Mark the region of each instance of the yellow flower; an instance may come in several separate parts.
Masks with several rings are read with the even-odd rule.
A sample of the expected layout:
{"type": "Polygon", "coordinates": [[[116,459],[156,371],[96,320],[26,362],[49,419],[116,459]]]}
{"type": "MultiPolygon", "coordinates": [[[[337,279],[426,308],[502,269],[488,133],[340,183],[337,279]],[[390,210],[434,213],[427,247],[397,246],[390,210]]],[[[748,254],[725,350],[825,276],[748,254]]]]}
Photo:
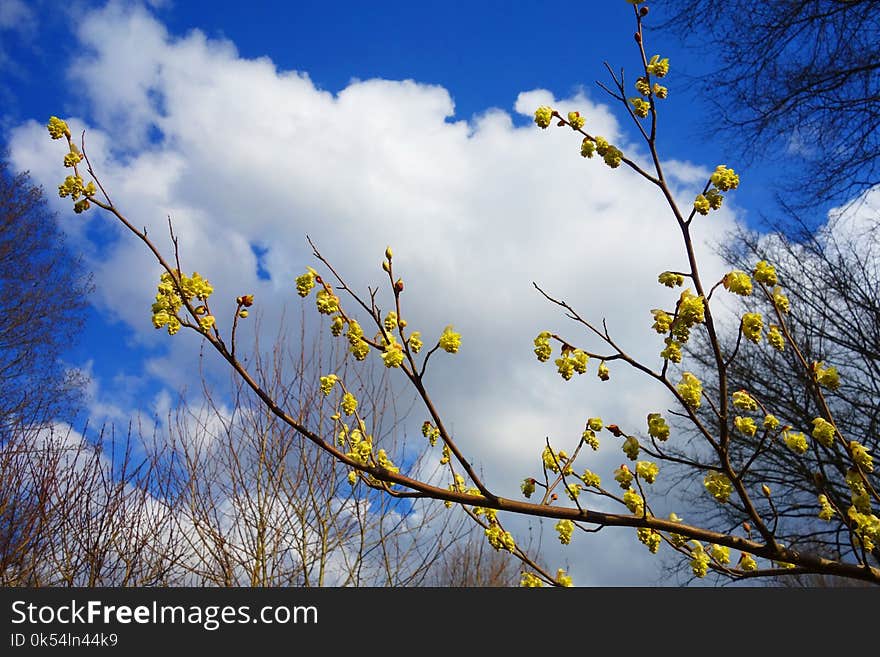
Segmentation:
{"type": "Polygon", "coordinates": [[[718,564],[725,565],[730,563],[730,559],[729,548],[714,543],[711,548],[711,555],[718,564]]]}
{"type": "Polygon", "coordinates": [[[536,480],[530,477],[524,479],[520,487],[523,494],[526,498],[530,498],[534,492],[536,487],[536,480]]]}
{"type": "Polygon", "coordinates": [[[685,404],[691,408],[695,409],[700,406],[702,393],[702,385],[698,378],[690,372],[684,372],[680,382],[677,386],[677,390],[681,396],[685,404]]]}
{"type": "Polygon", "coordinates": [[[582,140],[581,147],[581,156],[587,158],[592,158],[596,150],[595,144],[590,138],[586,137],[582,140]]]}
{"type": "Polygon", "coordinates": [[[659,468],[655,463],[647,461],[638,461],[636,465],[636,472],[640,478],[644,480],[646,483],[650,484],[654,483],[659,472],[659,468]]]}
{"type": "Polygon", "coordinates": [[[749,313],[745,313],[742,318],[742,333],[747,339],[755,343],[759,343],[762,337],[763,319],[760,313],[753,312],[749,313]]]}
{"type": "Polygon", "coordinates": [[[543,129],[547,128],[551,124],[554,111],[550,106],[539,106],[535,112],[535,123],[543,129]]]}
{"type": "Polygon", "coordinates": [[[767,338],[770,345],[779,352],[784,351],[785,345],[785,340],[778,326],[772,323],[769,328],[767,338]]]}
{"type": "Polygon", "coordinates": [[[59,197],[64,198],[69,196],[74,200],[78,199],[84,192],[84,187],[82,178],[79,175],[75,176],[71,175],[66,177],[63,183],[58,188],[59,197]]]}
{"type": "Polygon", "coordinates": [[[838,389],[840,385],[840,381],[838,373],[835,367],[825,367],[824,362],[820,362],[818,363],[814,363],[814,369],[817,381],[820,385],[833,391],[838,389]]]}
{"type": "Polygon", "coordinates": [[[590,487],[599,488],[601,485],[601,479],[598,475],[587,469],[586,468],[582,476],[581,474],[581,479],[586,487],[590,487]]]}
{"type": "Polygon", "coordinates": [[[818,417],[812,420],[812,423],[814,427],[811,434],[819,443],[828,448],[832,447],[835,436],[835,429],[834,425],[823,418],[818,417]]]}
{"type": "Polygon", "coordinates": [[[658,276],[658,280],[661,284],[671,288],[683,285],[684,279],[683,275],[674,273],[669,271],[665,271],[658,276]]]}
{"type": "Polygon", "coordinates": [[[633,479],[633,475],[626,464],[622,464],[619,468],[614,471],[614,479],[617,481],[621,488],[625,490],[630,488],[633,479]]]}
{"type": "Polygon", "coordinates": [[[492,523],[485,531],[489,544],[497,550],[506,550],[513,553],[515,547],[515,542],[513,537],[510,532],[502,530],[498,524],[492,523]]]}
{"type": "Polygon", "coordinates": [[[337,375],[333,374],[328,375],[320,377],[320,389],[324,395],[329,395],[335,385],[339,379],[337,375]]]}
{"type": "Polygon", "coordinates": [[[655,530],[648,528],[637,528],[637,534],[639,541],[646,545],[649,549],[651,553],[657,553],[662,539],[661,535],[655,530]]]}
{"type": "Polygon", "coordinates": [[[461,342],[461,335],[453,331],[453,327],[449,324],[444,330],[439,339],[439,346],[445,351],[452,354],[456,353],[459,349],[461,342]]]}
{"type": "Polygon", "coordinates": [[[747,391],[743,390],[740,390],[733,393],[732,398],[734,407],[741,410],[752,411],[758,410],[757,402],[751,397],[747,391]]]}
{"type": "Polygon", "coordinates": [[[586,428],[582,435],[582,440],[591,447],[594,451],[598,450],[599,446],[599,441],[595,433],[592,429],[586,428]]]}
{"type": "Polygon", "coordinates": [[[694,201],[693,207],[699,214],[703,215],[707,215],[709,211],[711,206],[709,201],[703,193],[697,195],[694,201]]]}
{"type": "Polygon", "coordinates": [[[557,461],[561,462],[562,459],[557,457],[549,446],[543,449],[542,454],[542,462],[545,468],[553,472],[559,472],[559,467],[557,461]]]}
{"type": "Polygon", "coordinates": [[[578,111],[573,111],[568,113],[568,121],[573,130],[578,130],[582,128],[585,124],[585,120],[578,111]]]}
{"type": "Polygon", "coordinates": [[[663,77],[668,74],[669,66],[669,62],[668,58],[660,59],[660,55],[654,55],[650,60],[647,66],[647,71],[648,73],[657,77],[663,77]]]}
{"type": "Polygon", "coordinates": [[[651,106],[649,102],[639,97],[635,97],[628,99],[633,108],[633,113],[640,118],[646,118],[649,114],[651,106]]]}
{"type": "Polygon", "coordinates": [[[619,149],[614,146],[609,146],[603,157],[604,162],[611,168],[618,168],[622,162],[623,154],[619,149]]]}
{"type": "Polygon", "coordinates": [[[778,282],[775,268],[764,260],[757,262],[754,271],[754,276],[757,281],[765,285],[771,286],[775,286],[778,282]]]}
{"type": "Polygon", "coordinates": [[[820,519],[828,521],[832,519],[835,514],[835,510],[831,505],[826,495],[820,494],[818,497],[820,508],[818,515],[820,519]]]}
{"type": "Polygon", "coordinates": [[[779,309],[780,312],[788,314],[790,310],[790,302],[786,295],[783,294],[782,289],[778,286],[776,286],[773,291],[773,300],[775,307],[779,309]]]}
{"type": "Polygon", "coordinates": [[[741,296],[749,296],[752,292],[752,284],[751,279],[746,272],[739,270],[733,270],[725,275],[722,280],[723,285],[728,291],[741,296]]]}
{"type": "Polygon", "coordinates": [[[750,554],[742,552],[738,565],[741,570],[749,572],[757,570],[757,563],[753,557],[750,554]]]}
{"type": "Polygon", "coordinates": [[[723,195],[715,188],[711,188],[707,191],[705,196],[708,202],[711,209],[716,210],[722,206],[723,202],[723,195]]]}
{"type": "Polygon", "coordinates": [[[421,339],[421,335],[419,331],[414,331],[410,336],[407,341],[407,343],[414,354],[418,354],[422,347],[423,347],[423,343],[421,339]]]}
{"type": "Polygon", "coordinates": [[[678,317],[686,326],[690,327],[698,323],[702,323],[704,319],[705,306],[703,297],[694,295],[689,288],[682,292],[679,300],[678,309],[678,317]]]}
{"type": "Polygon", "coordinates": [[[712,184],[721,191],[727,191],[737,188],[739,183],[739,177],[733,170],[723,165],[719,165],[710,177],[712,184]]]}
{"type": "Polygon", "coordinates": [[[344,413],[349,416],[353,414],[357,408],[358,403],[355,397],[350,393],[346,392],[343,397],[341,404],[341,407],[344,413]]]}
{"type": "Polygon", "coordinates": [[[579,349],[575,349],[572,353],[572,358],[574,371],[580,374],[585,374],[589,359],[589,357],[586,353],[579,349]]]}
{"type": "Polygon", "coordinates": [[[563,353],[561,357],[555,360],[558,372],[564,380],[569,380],[572,378],[575,371],[574,360],[569,357],[567,353],[563,353]]]}
{"type": "Polygon", "coordinates": [[[749,436],[754,436],[757,431],[757,426],[754,420],[755,419],[738,416],[734,419],[734,424],[737,430],[744,435],[749,436]]]}
{"type": "Polygon", "coordinates": [[[572,587],[573,583],[572,578],[568,575],[567,575],[565,570],[561,568],[557,570],[556,577],[556,582],[560,585],[564,587],[572,587]]]}
{"type": "Polygon", "coordinates": [[[873,472],[873,457],[869,454],[864,446],[855,440],[851,440],[849,446],[855,463],[865,472],[873,472]]]}
{"type": "Polygon", "coordinates": [[[297,293],[302,297],[306,297],[315,286],[316,276],[316,272],[309,267],[306,273],[296,278],[296,285],[297,293]]]}
{"type": "Polygon", "coordinates": [[[627,455],[630,460],[636,460],[639,454],[640,448],[638,440],[632,436],[628,436],[623,443],[622,448],[623,452],[627,455]]]}
{"type": "Polygon", "coordinates": [[[599,366],[597,370],[597,374],[600,380],[605,381],[609,380],[610,376],[610,372],[607,366],[603,360],[599,366]]]}
{"type": "Polygon", "coordinates": [[[323,288],[317,292],[316,299],[316,306],[319,313],[329,315],[339,311],[339,298],[323,288]]]}
{"type": "Polygon", "coordinates": [[[808,442],[806,436],[801,432],[795,432],[788,430],[783,430],[782,437],[784,442],[787,447],[797,454],[801,455],[807,452],[808,446],[808,442]]]}
{"type": "Polygon", "coordinates": [[[543,581],[537,576],[527,572],[523,572],[521,577],[520,586],[523,587],[543,587],[543,581]]]}
{"type": "Polygon", "coordinates": [[[664,340],[666,347],[660,353],[660,357],[675,363],[680,363],[682,360],[682,356],[681,345],[672,338],[668,337],[664,340]]]}
{"type": "Polygon", "coordinates": [[[690,565],[695,576],[702,578],[707,574],[710,561],[709,555],[705,552],[703,546],[696,540],[692,541],[695,545],[691,550],[691,558],[690,565]]]}
{"type": "Polygon", "coordinates": [[[570,544],[574,529],[574,524],[571,520],[565,519],[561,519],[556,523],[555,528],[559,535],[559,540],[561,544],[566,545],[570,544]]]}
{"type": "Polygon", "coordinates": [[[649,435],[661,441],[664,441],[668,439],[670,434],[670,429],[664,418],[658,413],[651,413],[647,415],[648,431],[649,435]]]}
{"type": "Polygon", "coordinates": [[[51,116],[47,125],[48,131],[52,139],[59,139],[63,137],[70,137],[71,135],[70,131],[66,122],[55,116],[51,116]]]}
{"type": "Polygon", "coordinates": [[[624,503],[633,515],[642,515],[644,511],[644,501],[642,497],[631,488],[626,490],[623,497],[624,503]]]}
{"type": "Polygon", "coordinates": [[[764,417],[763,426],[764,428],[772,431],[778,428],[780,422],[773,414],[769,414],[764,417]]]}
{"type": "Polygon", "coordinates": [[[670,329],[673,319],[669,314],[662,310],[655,309],[651,311],[655,319],[655,321],[652,327],[658,334],[666,334],[670,329]]]}
{"type": "Polygon", "coordinates": [[[65,167],[73,167],[81,161],[82,157],[80,153],[76,150],[75,151],[75,145],[68,154],[64,158],[63,163],[65,167]]]}
{"type": "Polygon", "coordinates": [[[403,346],[396,342],[392,342],[386,345],[381,357],[386,367],[391,368],[397,368],[403,363],[404,355],[403,346]]]}
{"type": "Polygon", "coordinates": [[[350,351],[357,361],[363,361],[369,353],[370,348],[368,343],[362,339],[350,340],[350,351]]]}
{"type": "Polygon", "coordinates": [[[732,484],[728,477],[723,473],[715,471],[711,471],[704,477],[704,485],[708,492],[718,501],[724,503],[728,500],[733,490],[732,484]]]}
{"type": "Polygon", "coordinates": [[[552,349],[550,342],[551,333],[547,331],[543,331],[535,338],[534,343],[535,347],[534,352],[540,362],[546,362],[552,354],[552,349]]]}

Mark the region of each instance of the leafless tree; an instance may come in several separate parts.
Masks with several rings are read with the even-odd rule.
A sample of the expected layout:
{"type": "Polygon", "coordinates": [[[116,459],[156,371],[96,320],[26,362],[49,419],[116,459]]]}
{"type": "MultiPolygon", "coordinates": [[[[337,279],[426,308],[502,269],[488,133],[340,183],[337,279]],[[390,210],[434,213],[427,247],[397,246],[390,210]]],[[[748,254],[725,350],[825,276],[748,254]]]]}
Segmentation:
{"type": "Polygon", "coordinates": [[[88,294],[91,289],[90,276],[85,273],[81,259],[75,257],[66,245],[63,235],[47,205],[42,189],[33,185],[27,173],[12,174],[5,158],[0,158],[0,443],[8,439],[14,425],[29,426],[38,425],[62,415],[69,417],[80,401],[81,378],[66,371],[58,359],[74,342],[83,328],[88,294]]]}
{"type": "Polygon", "coordinates": [[[784,187],[788,200],[804,208],[826,201],[846,202],[880,182],[880,14],[875,0],[776,0],[768,3],[742,0],[713,4],[696,0],[670,0],[656,6],[657,19],[714,64],[702,80],[705,98],[716,107],[707,126],[708,132],[722,131],[737,150],[737,157],[758,160],[772,156],[774,165],[787,164],[776,183],[784,187]]]}
{"type": "MultiPolygon", "coordinates": [[[[740,230],[721,252],[733,268],[747,268],[750,261],[763,260],[775,262],[779,278],[790,292],[792,311],[790,329],[808,358],[835,366],[842,373],[841,386],[826,397],[841,432],[865,445],[871,453],[880,454],[880,256],[880,222],[877,218],[857,221],[840,214],[818,233],[801,224],[800,229],[763,234],[740,230]]],[[[748,473],[747,484],[756,487],[766,483],[772,489],[773,513],[780,538],[794,548],[811,550],[833,559],[853,558],[853,545],[840,515],[831,521],[819,520],[814,511],[816,495],[827,494],[839,508],[844,508],[851,492],[839,483],[848,468],[841,460],[826,459],[821,469],[810,468],[780,441],[764,442],[761,435],[740,435],[730,444],[735,459],[758,453],[748,473]]],[[[774,408],[785,423],[811,429],[813,420],[822,414],[813,396],[807,393],[807,374],[794,367],[795,354],[764,349],[746,349],[730,364],[729,384],[733,390],[745,388],[769,407],[774,408]]],[[[699,512],[710,517],[725,518],[732,527],[739,523],[737,509],[706,500],[699,512]]],[[[711,382],[712,352],[705,342],[693,341],[690,354],[701,364],[701,376],[711,382]]],[[[828,583],[836,578],[801,578],[796,581],[828,583]]],[[[739,315],[750,302],[743,298],[735,307],[739,315]]],[[[731,354],[736,346],[729,342],[724,350],[731,354]]],[[[880,552],[875,548],[873,558],[880,561],[880,552]]]]}

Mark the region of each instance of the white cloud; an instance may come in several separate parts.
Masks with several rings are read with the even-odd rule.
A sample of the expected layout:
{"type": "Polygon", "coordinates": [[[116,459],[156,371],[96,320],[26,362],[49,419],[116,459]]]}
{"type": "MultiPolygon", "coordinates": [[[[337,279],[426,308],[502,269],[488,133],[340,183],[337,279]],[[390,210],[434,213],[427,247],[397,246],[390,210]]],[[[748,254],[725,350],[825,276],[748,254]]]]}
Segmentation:
{"type": "MultiPolygon", "coordinates": [[[[663,344],[650,330],[650,308],[674,306],[675,294],[655,284],[658,271],[686,268],[678,231],[658,189],[624,167],[611,171],[598,159],[582,160],[576,135],[558,128],[516,127],[508,111],[492,108],[469,123],[456,118],[449,90],[408,80],[354,80],[336,96],[316,88],[304,72],[278,71],[269,59],[240,59],[232,43],[210,40],[198,31],[174,38],[143,9],[112,4],[81,22],[82,55],[70,63],[71,78],[91,101],[95,124],[88,126],[87,149],[113,199],[137,227],[144,226],[169,257],[166,216],[171,215],[180,240],[183,269],[208,276],[216,289],[211,307],[225,329],[237,295],[253,291],[264,317],[263,336],[274,336],[285,304],[298,308],[291,279],[313,261],[304,235],[308,234],[360,294],[383,280],[379,265],[386,243],[395,247],[394,267],[406,281],[402,307],[411,327],[433,341],[450,322],[465,335],[460,355],[435,354],[427,381],[436,402],[461,445],[500,493],[517,497],[520,479],[536,472],[546,436],[562,449],[575,443],[588,415],[640,431],[646,414],[664,406],[666,398],[655,386],[612,362],[612,382],[598,382],[592,362],[589,375],[564,384],[551,365],[537,363],[531,351],[534,335],[549,328],[588,349],[608,350],[532,288],[533,280],[601,327],[603,318],[622,349],[637,357],[654,358],[663,344]],[[269,247],[264,262],[272,280],[258,281],[251,243],[269,247]]],[[[159,271],[137,239],[116,229],[109,245],[90,243],[88,225],[111,226],[107,217],[91,211],[86,217],[69,217],[75,242],[91,257],[101,309],[128,325],[137,343],[168,345],[167,355],[152,359],[146,370],[174,389],[197,376],[197,340],[183,333],[172,339],[154,331],[148,319],[159,271]]],[[[551,524],[544,545],[552,566],[568,559],[577,584],[653,584],[657,566],[630,530],[605,529],[600,535],[584,536],[564,552],[556,549],[551,524]]],[[[539,103],[582,112],[592,133],[603,135],[641,162],[645,151],[629,142],[608,108],[582,96],[557,100],[546,90],[528,90],[514,99],[514,111],[529,115],[539,103]]],[[[20,126],[10,138],[13,162],[51,190],[62,175],[60,146],[35,123],[20,126]]],[[[721,263],[703,244],[732,226],[733,217],[726,207],[708,219],[698,218],[696,232],[707,279],[718,279],[721,263]]],[[[608,477],[622,456],[613,438],[588,460],[590,467],[608,477]]],[[[706,171],[699,165],[672,162],[672,179],[692,184],[706,171]]],[[[226,371],[218,358],[205,361],[215,376],[226,371]]],[[[681,188],[684,208],[695,191],[681,188]]],[[[71,125],[77,134],[84,124],[73,118],[71,125]]]]}
{"type": "Polygon", "coordinates": [[[31,36],[37,24],[37,18],[32,8],[20,0],[0,0],[0,30],[11,30],[21,33],[26,36],[31,36]]]}

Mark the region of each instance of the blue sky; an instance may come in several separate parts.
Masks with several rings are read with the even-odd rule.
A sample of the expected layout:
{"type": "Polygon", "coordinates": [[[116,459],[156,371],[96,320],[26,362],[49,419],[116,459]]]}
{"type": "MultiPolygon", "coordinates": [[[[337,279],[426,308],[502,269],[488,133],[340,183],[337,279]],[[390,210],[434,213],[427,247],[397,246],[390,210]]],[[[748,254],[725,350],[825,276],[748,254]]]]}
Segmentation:
{"type": "MultiPolygon", "coordinates": [[[[71,119],[75,131],[86,127],[90,146],[117,203],[153,235],[164,235],[165,216],[172,214],[184,243],[185,269],[203,271],[228,300],[247,291],[256,292],[270,328],[279,322],[282,302],[299,311],[289,283],[310,261],[304,238],[307,233],[365,289],[387,243],[392,243],[415,293],[412,315],[434,330],[453,322],[465,334],[461,370],[437,358],[437,395],[461,433],[482,436],[466,448],[509,486],[529,473],[546,435],[572,437],[586,414],[639,422],[666,399],[616,372],[621,388],[614,395],[595,381],[568,387],[531,356],[531,339],[543,328],[571,331],[571,325],[533,293],[532,279],[611,322],[638,352],[650,331],[648,309],[664,302],[655,275],[681,258],[660,199],[630,176],[577,157],[579,142],[558,129],[541,132],[532,122],[533,107],[548,102],[583,111],[591,126],[642,155],[634,130],[593,81],[608,81],[604,60],[633,82],[637,63],[631,7],[623,2],[582,3],[574,11],[556,3],[482,2],[289,3],[167,2],[110,4],[0,1],[0,126],[14,163],[52,191],[63,176],[59,145],[48,141],[42,126],[53,113],[71,119]]],[[[94,382],[89,414],[119,422],[134,412],[160,413],[182,384],[192,386],[197,343],[154,332],[148,321],[157,272],[135,243],[93,212],[81,219],[56,198],[61,223],[96,271],[97,294],[83,341],[65,356],[68,364],[88,370],[94,382]]],[[[743,184],[713,220],[697,231],[707,272],[722,273],[710,244],[738,223],[750,224],[770,200],[769,165],[740,168],[725,143],[704,140],[700,129],[709,107],[697,96],[691,77],[705,72],[712,62],[649,30],[663,16],[660,2],[647,18],[647,51],[669,57],[671,66],[658,143],[678,194],[691,199],[715,165],[725,162],[739,171],[743,184]]],[[[652,583],[659,574],[632,536],[619,531],[604,542],[606,556],[585,564],[568,552],[578,584],[652,583]],[[628,570],[611,557],[622,549],[638,557],[628,570]]],[[[597,457],[608,468],[622,457],[609,447],[597,457]]],[[[224,371],[218,362],[208,362],[218,378],[224,371]]]]}

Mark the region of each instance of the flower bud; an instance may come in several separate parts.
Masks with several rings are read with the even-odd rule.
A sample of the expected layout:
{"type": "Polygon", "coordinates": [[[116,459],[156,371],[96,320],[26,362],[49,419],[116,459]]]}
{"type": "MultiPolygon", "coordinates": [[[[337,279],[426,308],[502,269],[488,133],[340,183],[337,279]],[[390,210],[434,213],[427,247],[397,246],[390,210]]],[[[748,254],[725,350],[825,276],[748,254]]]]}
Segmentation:
{"type": "Polygon", "coordinates": [[[639,11],[640,16],[642,17],[646,16],[649,12],[649,10],[648,6],[642,6],[639,11]]]}
{"type": "Polygon", "coordinates": [[[642,38],[640,33],[635,33],[634,36],[635,42],[641,44],[642,40],[642,38]]]}
{"type": "Polygon", "coordinates": [[[404,288],[404,284],[402,280],[402,279],[399,278],[396,282],[394,286],[394,289],[396,293],[398,293],[402,292],[404,288]]]}
{"type": "Polygon", "coordinates": [[[390,273],[390,264],[388,260],[386,260],[382,262],[382,266],[383,270],[389,273],[390,273]]]}
{"type": "Polygon", "coordinates": [[[241,296],[236,299],[237,303],[245,307],[249,307],[253,305],[254,301],[254,296],[250,294],[241,296]]]}
{"type": "Polygon", "coordinates": [[[762,491],[764,495],[768,498],[770,498],[771,494],[771,492],[770,488],[766,484],[762,484],[762,491]]]}
{"type": "Polygon", "coordinates": [[[392,250],[390,246],[387,246],[385,252],[385,256],[388,261],[392,260],[393,254],[392,250]]]}

